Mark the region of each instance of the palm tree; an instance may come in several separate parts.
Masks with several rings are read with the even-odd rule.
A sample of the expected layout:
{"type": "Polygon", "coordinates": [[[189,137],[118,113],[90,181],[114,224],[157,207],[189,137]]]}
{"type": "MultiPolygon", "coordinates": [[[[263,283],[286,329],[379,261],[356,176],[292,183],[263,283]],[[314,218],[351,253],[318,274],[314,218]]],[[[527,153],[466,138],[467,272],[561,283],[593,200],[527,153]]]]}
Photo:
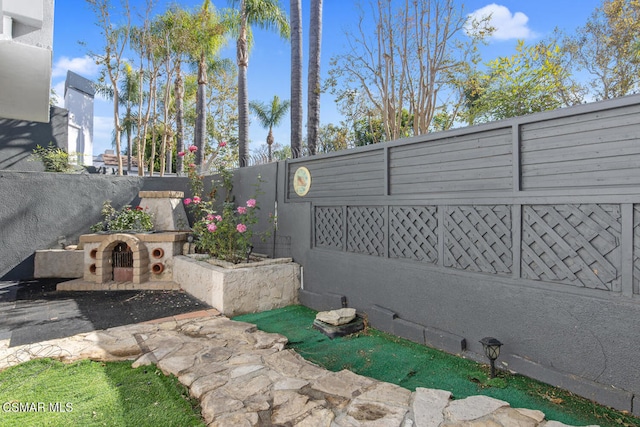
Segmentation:
{"type": "Polygon", "coordinates": [[[253,101],[249,104],[250,109],[254,112],[262,126],[269,131],[267,136],[268,154],[268,161],[272,162],[272,146],[274,142],[274,139],[272,130],[274,126],[278,126],[288,111],[290,104],[289,100],[280,101],[279,97],[276,94],[269,106],[261,102],[253,101]]]}
{"type": "Polygon", "coordinates": [[[212,61],[225,42],[225,35],[228,30],[227,23],[222,21],[215,12],[210,0],[204,0],[201,10],[194,16],[191,51],[190,56],[198,63],[198,88],[196,100],[196,123],[194,135],[194,144],[198,149],[196,152],[195,164],[200,168],[204,164],[206,133],[207,126],[206,121],[207,116],[206,87],[208,83],[207,71],[208,63],[212,61]]]}
{"type": "Polygon", "coordinates": [[[232,4],[239,5],[239,27],[237,43],[238,87],[238,116],[239,136],[238,140],[239,146],[239,167],[247,166],[248,160],[249,106],[247,92],[247,79],[249,36],[252,25],[268,30],[275,29],[283,38],[288,39],[290,32],[289,23],[285,13],[280,6],[278,0],[231,0],[232,4]]]}
{"type": "MultiPolygon", "coordinates": [[[[171,44],[170,48],[173,54],[175,78],[173,92],[174,90],[175,114],[175,132],[176,152],[184,151],[184,81],[182,65],[188,55],[192,24],[193,19],[191,14],[177,5],[173,5],[161,18],[170,29],[168,36],[171,40],[171,44]]],[[[183,157],[176,157],[176,172],[181,175],[184,171],[183,157]]]]}
{"type": "Polygon", "coordinates": [[[301,0],[291,0],[290,4],[291,22],[291,137],[290,144],[292,156],[295,158],[300,157],[301,151],[303,111],[302,66],[302,29],[301,6],[301,0]]]}
{"type": "Polygon", "coordinates": [[[127,171],[130,175],[132,164],[132,137],[137,121],[137,113],[132,110],[140,98],[140,92],[139,77],[138,72],[134,71],[129,63],[125,63],[123,67],[123,77],[121,81],[119,103],[125,108],[125,112],[121,122],[122,131],[126,132],[127,138],[127,171]]]}
{"type": "Polygon", "coordinates": [[[309,51],[308,84],[307,141],[310,156],[316,154],[316,148],[319,128],[320,114],[320,59],[322,28],[322,0],[311,0],[310,22],[309,51]]]}

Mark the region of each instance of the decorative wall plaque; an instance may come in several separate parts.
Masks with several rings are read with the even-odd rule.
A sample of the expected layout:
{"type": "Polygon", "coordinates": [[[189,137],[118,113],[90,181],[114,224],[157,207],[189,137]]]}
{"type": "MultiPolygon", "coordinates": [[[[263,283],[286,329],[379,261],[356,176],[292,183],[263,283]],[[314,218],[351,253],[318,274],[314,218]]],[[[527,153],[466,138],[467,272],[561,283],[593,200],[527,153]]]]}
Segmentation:
{"type": "Polygon", "coordinates": [[[305,196],[309,192],[311,184],[311,175],[309,171],[306,167],[299,167],[296,171],[293,178],[293,186],[294,190],[298,196],[305,196]]]}

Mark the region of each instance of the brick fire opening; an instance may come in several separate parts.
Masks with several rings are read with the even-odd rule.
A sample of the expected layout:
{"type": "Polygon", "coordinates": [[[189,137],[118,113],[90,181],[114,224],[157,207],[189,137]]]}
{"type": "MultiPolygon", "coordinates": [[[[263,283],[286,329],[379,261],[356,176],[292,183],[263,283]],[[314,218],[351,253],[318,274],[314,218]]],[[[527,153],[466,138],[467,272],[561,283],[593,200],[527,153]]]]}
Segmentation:
{"type": "Polygon", "coordinates": [[[125,242],[121,242],[114,247],[112,252],[113,280],[117,282],[129,282],[133,281],[133,253],[130,247],[125,242]]]}
{"type": "Polygon", "coordinates": [[[89,267],[98,283],[105,283],[110,281],[121,282],[131,282],[138,284],[145,282],[149,279],[149,257],[146,245],[136,236],[129,234],[120,233],[118,234],[106,235],[95,250],[91,251],[90,255],[94,262],[94,267],[89,267]]]}

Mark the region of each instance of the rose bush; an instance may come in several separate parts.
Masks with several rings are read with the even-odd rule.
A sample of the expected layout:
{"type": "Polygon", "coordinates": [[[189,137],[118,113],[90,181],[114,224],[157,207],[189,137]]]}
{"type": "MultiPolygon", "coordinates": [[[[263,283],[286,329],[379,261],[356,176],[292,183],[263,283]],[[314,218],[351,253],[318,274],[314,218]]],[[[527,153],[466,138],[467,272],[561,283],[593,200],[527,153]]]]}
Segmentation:
{"type": "MultiPolygon", "coordinates": [[[[188,164],[188,174],[192,193],[192,197],[183,199],[184,205],[193,213],[195,221],[192,228],[195,239],[196,250],[216,258],[235,263],[239,263],[248,258],[253,248],[251,242],[254,235],[253,227],[257,222],[256,210],[259,209],[254,198],[248,200],[242,205],[237,207],[231,196],[233,185],[231,172],[222,161],[216,163],[216,168],[221,180],[220,186],[224,189],[226,193],[221,204],[222,212],[217,212],[214,205],[218,188],[214,182],[213,189],[208,195],[204,195],[204,176],[199,174],[196,165],[192,163],[192,158],[197,150],[196,146],[191,146],[188,150],[177,154],[185,158],[185,164],[188,164]]],[[[226,143],[221,142],[213,155],[221,158],[226,147],[226,143]]]]}

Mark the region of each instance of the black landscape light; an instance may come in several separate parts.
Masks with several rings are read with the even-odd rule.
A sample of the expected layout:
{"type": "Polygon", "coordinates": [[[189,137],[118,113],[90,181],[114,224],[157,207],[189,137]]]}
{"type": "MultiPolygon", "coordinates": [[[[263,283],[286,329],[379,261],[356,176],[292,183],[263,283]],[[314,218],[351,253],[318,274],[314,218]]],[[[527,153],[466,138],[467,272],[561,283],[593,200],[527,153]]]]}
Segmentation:
{"type": "Polygon", "coordinates": [[[490,360],[490,366],[491,370],[490,374],[490,378],[495,378],[495,361],[498,357],[500,353],[501,342],[495,338],[491,337],[486,337],[480,340],[480,342],[483,346],[484,353],[490,360]]]}

